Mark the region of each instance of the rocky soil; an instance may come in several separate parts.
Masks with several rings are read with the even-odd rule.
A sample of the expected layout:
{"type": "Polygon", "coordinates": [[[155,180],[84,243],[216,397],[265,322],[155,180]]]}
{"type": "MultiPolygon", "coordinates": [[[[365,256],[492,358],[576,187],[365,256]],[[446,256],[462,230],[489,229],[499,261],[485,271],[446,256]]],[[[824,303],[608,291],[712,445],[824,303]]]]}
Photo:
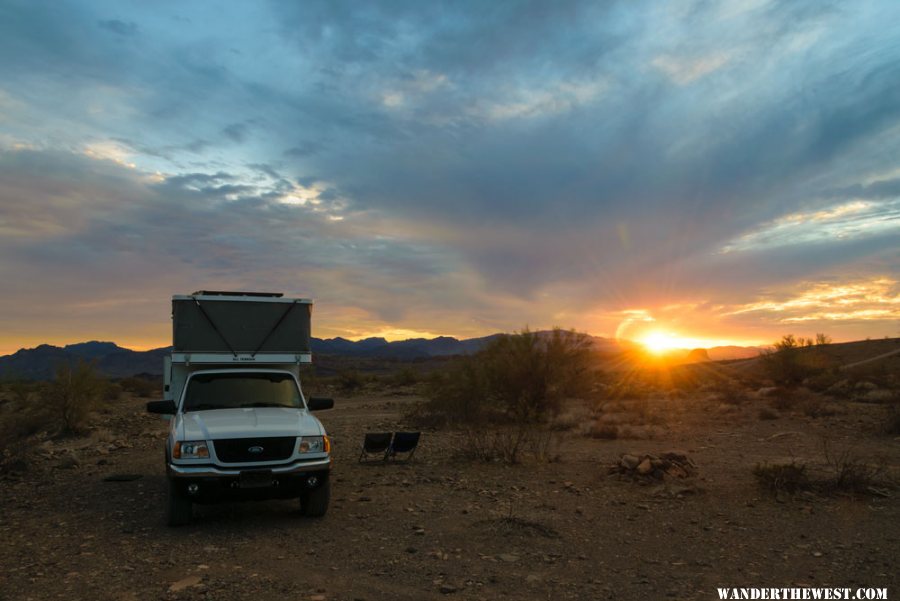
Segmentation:
{"type": "Polygon", "coordinates": [[[657,438],[648,440],[601,440],[571,432],[559,432],[559,461],[510,466],[461,462],[457,454],[465,439],[451,432],[426,432],[414,462],[357,464],[358,446],[365,431],[404,429],[404,411],[415,396],[337,397],[337,409],[320,415],[335,441],[332,507],[323,519],[302,518],[294,501],[276,501],[199,507],[192,526],[172,530],[164,525],[163,420],[143,413],[143,399],[126,398],[100,417],[91,437],[43,443],[37,460],[22,477],[0,481],[0,599],[232,600],[609,599],[715,599],[718,586],[821,586],[888,587],[890,599],[899,592],[896,561],[900,553],[900,503],[897,489],[873,495],[802,493],[778,500],[759,488],[751,472],[758,462],[796,459],[824,471],[823,441],[879,464],[895,476],[900,462],[900,441],[877,431],[884,407],[873,404],[848,404],[837,414],[815,419],[799,414],[764,420],[758,418],[762,400],[674,413],[657,438]]]}

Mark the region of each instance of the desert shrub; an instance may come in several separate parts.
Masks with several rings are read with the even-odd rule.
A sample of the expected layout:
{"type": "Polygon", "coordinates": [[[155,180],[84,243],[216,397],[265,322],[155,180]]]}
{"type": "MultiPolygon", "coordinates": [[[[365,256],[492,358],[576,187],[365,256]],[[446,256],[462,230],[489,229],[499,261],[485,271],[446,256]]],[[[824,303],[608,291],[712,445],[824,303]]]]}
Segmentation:
{"type": "Polygon", "coordinates": [[[154,398],[161,395],[160,382],[155,378],[151,379],[146,377],[138,376],[132,376],[121,379],[119,382],[121,389],[141,398],[154,398]]]}
{"type": "Polygon", "coordinates": [[[411,386],[417,384],[419,380],[419,376],[413,368],[407,366],[395,371],[391,376],[390,383],[395,386],[411,386]]]}
{"type": "Polygon", "coordinates": [[[792,461],[788,463],[761,463],[756,465],[753,471],[754,476],[761,487],[775,495],[786,493],[793,493],[810,489],[812,484],[808,475],[806,465],[792,461]]]}
{"type": "Polygon", "coordinates": [[[299,374],[302,390],[305,396],[309,397],[325,390],[327,386],[327,381],[318,373],[315,365],[306,364],[301,366],[299,374]]]}
{"type": "Polygon", "coordinates": [[[782,413],[793,411],[810,399],[809,393],[799,389],[791,389],[779,388],[771,397],[769,402],[772,407],[782,413]]]}
{"type": "Polygon", "coordinates": [[[562,411],[551,419],[549,423],[550,429],[556,431],[569,431],[577,428],[588,422],[591,417],[591,413],[585,406],[571,407],[562,411]]]}
{"type": "Polygon", "coordinates": [[[759,410],[758,416],[760,420],[774,420],[780,417],[779,413],[771,408],[764,407],[759,410]]]}
{"type": "Polygon", "coordinates": [[[612,440],[617,439],[619,435],[619,430],[618,426],[610,424],[605,424],[598,421],[593,424],[589,429],[587,433],[591,438],[599,439],[612,440]]]}
{"type": "Polygon", "coordinates": [[[84,430],[89,413],[97,407],[103,396],[107,382],[97,375],[92,365],[84,361],[80,361],[74,365],[67,363],[62,363],[56,369],[54,377],[47,392],[47,400],[60,424],[62,434],[80,433],[84,430]]]}
{"type": "Polygon", "coordinates": [[[842,375],[838,370],[827,369],[829,370],[824,370],[820,373],[806,378],[803,382],[804,386],[816,392],[824,392],[832,389],[841,381],[842,375]]]}
{"type": "Polygon", "coordinates": [[[0,474],[6,474],[26,471],[30,457],[37,441],[37,436],[55,428],[55,423],[51,416],[45,403],[41,401],[43,384],[34,382],[23,382],[24,386],[16,387],[19,392],[13,395],[0,414],[0,474]]]}
{"type": "Polygon", "coordinates": [[[764,350],[761,356],[764,368],[768,376],[778,384],[795,385],[802,381],[807,374],[805,369],[800,359],[800,349],[802,345],[792,334],[787,334],[779,341],[774,344],[773,348],[764,350]]]}
{"type": "Polygon", "coordinates": [[[546,336],[526,330],[518,334],[501,336],[493,340],[479,353],[461,358],[451,367],[448,377],[440,380],[439,387],[430,389],[431,409],[446,413],[450,422],[467,424],[491,422],[538,423],[557,413],[564,398],[587,395],[593,382],[590,369],[590,340],[586,335],[556,329],[546,336]]]}
{"type": "Polygon", "coordinates": [[[871,489],[882,487],[888,484],[885,477],[884,464],[873,464],[863,460],[852,448],[834,449],[826,439],[823,443],[823,449],[825,460],[830,472],[830,477],[823,484],[834,491],[859,494],[871,493],[871,489]]]}
{"type": "Polygon", "coordinates": [[[833,416],[837,414],[834,405],[827,403],[820,399],[811,397],[802,401],[800,405],[803,413],[807,416],[812,418],[829,417],[833,416]]]}
{"type": "Polygon", "coordinates": [[[889,407],[883,428],[885,433],[889,435],[900,435],[900,404],[894,404],[889,407]]]}
{"type": "Polygon", "coordinates": [[[518,464],[526,454],[539,461],[552,461],[554,457],[551,452],[554,445],[554,438],[551,432],[529,423],[521,423],[490,428],[468,427],[464,430],[466,443],[459,451],[459,455],[465,459],[486,462],[500,462],[510,464],[518,464]]]}
{"type": "Polygon", "coordinates": [[[123,393],[123,389],[121,385],[117,383],[109,382],[106,387],[103,394],[103,401],[116,401],[120,399],[123,393]]]}
{"type": "Polygon", "coordinates": [[[3,390],[12,402],[20,406],[26,405],[40,390],[40,383],[19,378],[15,379],[4,379],[3,386],[3,390]]]}
{"type": "Polygon", "coordinates": [[[343,390],[349,392],[355,392],[362,388],[365,384],[365,378],[358,372],[354,370],[343,370],[338,374],[337,381],[338,386],[343,390]]]}

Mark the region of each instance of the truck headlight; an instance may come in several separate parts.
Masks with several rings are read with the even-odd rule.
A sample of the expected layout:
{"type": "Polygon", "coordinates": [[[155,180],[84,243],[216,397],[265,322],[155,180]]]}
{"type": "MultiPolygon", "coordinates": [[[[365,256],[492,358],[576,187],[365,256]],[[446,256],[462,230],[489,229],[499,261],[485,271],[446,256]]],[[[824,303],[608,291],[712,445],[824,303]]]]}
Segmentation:
{"type": "Polygon", "coordinates": [[[330,442],[327,436],[304,436],[299,439],[298,452],[302,454],[307,453],[326,453],[330,451],[330,442]]]}
{"type": "Polygon", "coordinates": [[[173,451],[173,458],[178,459],[194,459],[209,458],[209,452],[206,441],[186,441],[184,442],[176,442],[173,451]]]}

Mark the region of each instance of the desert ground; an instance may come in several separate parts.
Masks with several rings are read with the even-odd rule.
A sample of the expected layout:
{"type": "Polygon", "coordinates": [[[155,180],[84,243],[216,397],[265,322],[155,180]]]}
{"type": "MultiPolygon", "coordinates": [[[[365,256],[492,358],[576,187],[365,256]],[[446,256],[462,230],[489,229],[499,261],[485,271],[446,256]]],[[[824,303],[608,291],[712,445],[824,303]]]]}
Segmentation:
{"type": "Polygon", "coordinates": [[[889,599],[899,590],[896,564],[900,551],[900,502],[893,482],[900,464],[900,439],[882,430],[887,408],[883,403],[832,400],[815,411],[778,403],[779,389],[752,392],[735,399],[706,394],[656,399],[632,406],[626,401],[609,402],[591,411],[578,401],[570,401],[554,430],[552,447],[541,460],[526,456],[517,466],[462,459],[467,437],[454,429],[426,430],[413,462],[356,462],[364,432],[416,428],[406,417],[421,398],[420,386],[369,385],[351,394],[334,391],[336,409],[318,414],[334,440],[332,507],[323,519],[304,518],[293,500],[199,506],[192,526],[170,529],[164,522],[165,474],[163,462],[164,420],[143,412],[146,399],[128,393],[95,415],[89,436],[45,439],[27,470],[0,480],[0,598],[5,600],[72,599],[310,600],[449,599],[716,599],[716,586],[809,586],[888,587],[889,599]],[[757,464],[797,462],[824,478],[842,460],[868,465],[879,478],[864,492],[819,489],[772,493],[753,477],[757,464]],[[654,477],[620,472],[622,454],[659,455],[676,448],[695,466],[691,475],[654,477]],[[643,413],[645,424],[627,427],[643,413]],[[613,425],[619,435],[603,434],[613,425]]]}

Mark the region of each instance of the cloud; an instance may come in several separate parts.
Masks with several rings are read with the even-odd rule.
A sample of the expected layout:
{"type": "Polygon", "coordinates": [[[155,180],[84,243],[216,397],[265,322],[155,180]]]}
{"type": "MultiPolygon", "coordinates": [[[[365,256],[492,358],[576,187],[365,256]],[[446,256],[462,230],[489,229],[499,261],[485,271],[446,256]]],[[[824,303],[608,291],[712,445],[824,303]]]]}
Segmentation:
{"type": "Polygon", "coordinates": [[[727,65],[732,57],[727,53],[719,53],[714,55],[696,58],[682,58],[670,56],[659,56],[653,59],[652,65],[663,72],[675,83],[682,86],[687,85],[702,77],[714,72],[727,65]]]}
{"type": "Polygon", "coordinates": [[[837,282],[816,282],[804,284],[800,292],[786,298],[772,298],[743,305],[728,314],[737,315],[750,313],[765,314],[782,323],[853,321],[888,321],[900,319],[900,286],[897,281],[886,277],[882,277],[870,280],[837,282]]]}
{"type": "Polygon", "coordinates": [[[138,27],[136,23],[132,22],[127,22],[116,19],[99,21],[98,20],[98,25],[102,28],[124,37],[133,36],[138,33],[138,27]]]}
{"type": "MultiPolygon", "coordinates": [[[[661,320],[660,306],[735,307],[767,290],[791,291],[798,283],[847,277],[897,279],[897,251],[900,61],[887,23],[899,17],[895,3],[875,2],[850,9],[813,2],[739,4],[711,9],[706,3],[402,3],[393,5],[314,2],[245,4],[218,13],[203,5],[117,5],[114,16],[89,3],[6,3],[0,11],[0,141],[5,166],[1,203],[7,257],[3,273],[16,282],[43,268],[67,282],[76,273],[96,281],[93,289],[72,284],[82,304],[126,281],[150,295],[162,294],[143,282],[158,276],[161,287],[195,289],[194,280],[209,277],[237,285],[293,283],[306,294],[312,290],[366,332],[401,326],[416,330],[478,333],[565,320],[612,335],[626,310],[642,309],[661,320]],[[103,256],[120,261],[108,281],[97,274],[103,256]]],[[[750,311],[723,318],[731,327],[773,322],[750,311]]]]}

